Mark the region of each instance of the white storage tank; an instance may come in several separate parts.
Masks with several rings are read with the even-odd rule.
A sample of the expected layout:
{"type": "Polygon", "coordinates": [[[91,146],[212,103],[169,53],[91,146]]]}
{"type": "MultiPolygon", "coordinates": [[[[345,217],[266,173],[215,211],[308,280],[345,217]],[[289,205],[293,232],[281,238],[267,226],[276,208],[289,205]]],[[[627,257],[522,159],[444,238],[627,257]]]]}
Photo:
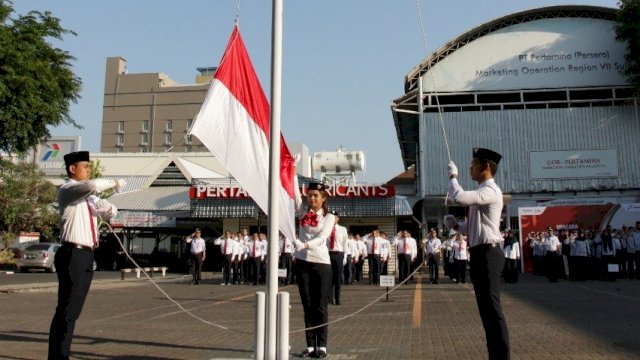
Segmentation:
{"type": "Polygon", "coordinates": [[[340,149],[336,151],[331,151],[315,152],[313,156],[312,165],[314,172],[331,173],[349,173],[357,171],[365,171],[365,159],[363,151],[346,151],[340,149]]]}

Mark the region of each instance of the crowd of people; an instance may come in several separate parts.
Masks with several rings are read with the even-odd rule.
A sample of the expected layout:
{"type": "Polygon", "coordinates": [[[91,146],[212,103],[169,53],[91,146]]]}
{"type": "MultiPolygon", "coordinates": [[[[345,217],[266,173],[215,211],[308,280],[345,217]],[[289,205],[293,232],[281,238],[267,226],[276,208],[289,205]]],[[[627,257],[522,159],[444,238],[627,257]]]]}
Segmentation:
{"type": "MultiPolygon", "coordinates": [[[[380,275],[389,275],[389,262],[392,246],[396,247],[397,261],[397,270],[400,282],[407,278],[417,264],[418,250],[416,241],[408,231],[401,231],[391,239],[385,232],[375,230],[365,235],[345,233],[345,241],[331,240],[331,236],[326,240],[329,253],[340,253],[341,264],[338,277],[340,285],[351,285],[367,279],[370,285],[379,285],[380,275]],[[369,274],[368,278],[363,275],[364,263],[368,264],[369,274]]],[[[222,237],[204,241],[199,228],[183,240],[191,260],[192,284],[200,284],[203,261],[206,259],[207,244],[219,246],[222,261],[223,285],[238,285],[242,284],[257,285],[265,283],[268,258],[268,245],[266,233],[249,234],[249,230],[245,228],[236,233],[227,230],[222,237]]],[[[286,270],[281,277],[281,285],[295,284],[295,242],[280,234],[278,268],[286,270]]]]}
{"type": "Polygon", "coordinates": [[[533,232],[528,234],[525,241],[531,251],[532,257],[534,274],[547,276],[551,282],[557,282],[559,278],[574,280],[605,280],[614,281],[618,279],[630,278],[640,279],[640,220],[635,227],[629,226],[623,226],[619,229],[614,229],[609,226],[601,231],[577,229],[568,230],[563,228],[557,233],[552,227],[543,232],[533,232]]]}

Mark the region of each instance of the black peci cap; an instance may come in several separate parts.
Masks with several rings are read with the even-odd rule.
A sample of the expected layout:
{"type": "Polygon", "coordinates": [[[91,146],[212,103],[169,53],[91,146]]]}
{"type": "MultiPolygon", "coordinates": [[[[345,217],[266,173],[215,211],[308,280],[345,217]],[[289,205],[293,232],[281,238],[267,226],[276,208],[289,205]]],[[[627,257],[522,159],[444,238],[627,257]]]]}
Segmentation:
{"type": "Polygon", "coordinates": [[[319,182],[310,182],[308,186],[308,190],[323,190],[325,189],[325,185],[323,183],[319,182]]]}
{"type": "Polygon", "coordinates": [[[64,159],[66,167],[76,163],[81,161],[85,161],[89,162],[90,160],[89,152],[87,151],[77,151],[79,152],[74,152],[64,155],[64,159]]]}
{"type": "Polygon", "coordinates": [[[473,148],[473,158],[475,158],[481,160],[492,161],[496,163],[497,164],[499,163],[502,157],[500,154],[494,151],[484,148],[473,148]]]}

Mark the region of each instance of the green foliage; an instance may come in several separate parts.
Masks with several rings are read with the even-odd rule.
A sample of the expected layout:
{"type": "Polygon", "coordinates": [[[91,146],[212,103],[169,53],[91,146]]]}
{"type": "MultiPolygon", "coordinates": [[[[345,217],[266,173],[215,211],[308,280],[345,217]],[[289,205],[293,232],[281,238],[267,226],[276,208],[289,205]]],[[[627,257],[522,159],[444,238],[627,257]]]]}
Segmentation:
{"type": "Polygon", "coordinates": [[[15,265],[14,252],[9,249],[4,249],[0,250],[0,265],[15,265]]]}
{"type": "Polygon", "coordinates": [[[17,164],[4,160],[0,160],[0,209],[0,231],[3,235],[4,247],[10,246],[19,231],[24,231],[28,232],[37,231],[49,238],[58,227],[58,215],[51,205],[56,199],[55,186],[45,179],[44,175],[35,164],[26,162],[17,164]]]}
{"type": "Polygon", "coordinates": [[[616,33],[616,40],[627,43],[627,50],[625,56],[627,66],[624,71],[636,93],[640,95],[640,4],[640,0],[623,0],[619,1],[620,11],[617,18],[616,33]]]}
{"type": "Polygon", "coordinates": [[[76,34],[62,27],[59,20],[50,13],[34,11],[12,18],[13,8],[10,1],[0,0],[0,150],[10,153],[22,154],[37,145],[44,142],[50,135],[48,127],[64,124],[70,124],[80,128],[70,116],[70,102],[78,102],[81,80],[73,74],[71,62],[76,59],[67,52],[51,45],[48,40],[62,40],[64,34],[76,34]]]}

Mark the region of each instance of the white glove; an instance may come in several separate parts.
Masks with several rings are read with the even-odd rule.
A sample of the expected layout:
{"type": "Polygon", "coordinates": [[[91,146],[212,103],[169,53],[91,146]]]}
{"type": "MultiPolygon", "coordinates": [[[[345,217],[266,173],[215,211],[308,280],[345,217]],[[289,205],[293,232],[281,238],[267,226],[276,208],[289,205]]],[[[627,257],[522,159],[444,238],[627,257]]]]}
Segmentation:
{"type": "Polygon", "coordinates": [[[294,246],[296,251],[299,251],[304,249],[304,243],[303,243],[298,239],[297,238],[294,242],[294,246]]]}
{"type": "Polygon", "coordinates": [[[121,193],[125,187],[126,187],[127,183],[125,179],[119,179],[115,181],[116,183],[115,190],[117,193],[121,193]]]}
{"type": "Polygon", "coordinates": [[[447,229],[451,229],[455,227],[457,225],[457,221],[453,215],[445,215],[443,219],[443,223],[444,225],[447,229]]]}
{"type": "Polygon", "coordinates": [[[453,161],[449,161],[448,164],[448,174],[450,178],[453,177],[457,177],[458,175],[458,171],[457,167],[453,161]]]}

